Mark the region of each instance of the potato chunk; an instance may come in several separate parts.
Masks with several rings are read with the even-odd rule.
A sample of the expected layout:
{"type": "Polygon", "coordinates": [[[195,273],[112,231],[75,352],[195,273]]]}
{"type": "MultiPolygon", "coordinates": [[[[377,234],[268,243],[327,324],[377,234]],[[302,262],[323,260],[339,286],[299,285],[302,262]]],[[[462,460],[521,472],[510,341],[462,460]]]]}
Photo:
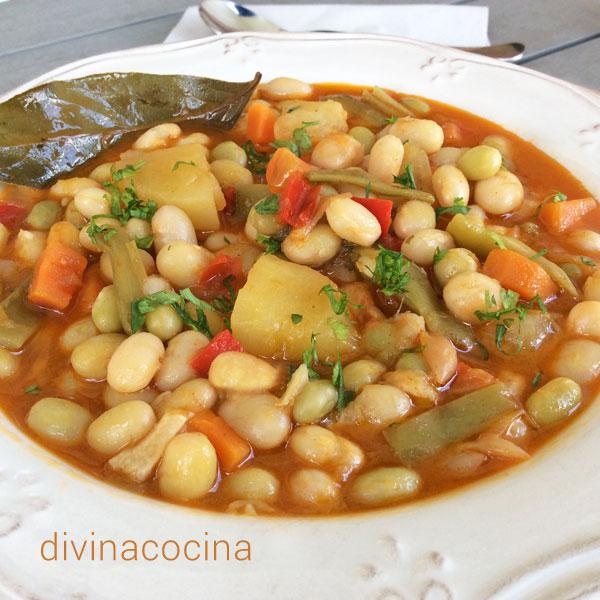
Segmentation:
{"type": "MultiPolygon", "coordinates": [[[[185,144],[168,148],[145,152],[136,153],[135,159],[129,155],[115,165],[116,170],[142,159],[145,163],[132,179],[139,197],[144,201],[153,200],[160,207],[168,204],[177,206],[189,216],[196,230],[203,231],[219,229],[219,220],[218,211],[224,209],[225,201],[219,183],[209,170],[206,158],[207,149],[202,144],[185,144]]],[[[120,183],[121,188],[129,184],[130,180],[126,179],[120,183]]]]}
{"type": "Polygon", "coordinates": [[[344,315],[337,315],[333,312],[327,295],[319,292],[326,284],[336,287],[330,279],[309,267],[288,262],[271,255],[262,255],[250,270],[246,284],[239,292],[231,319],[233,334],[241,343],[246,351],[258,355],[301,362],[303,351],[311,347],[311,333],[316,335],[316,347],[320,360],[336,360],[338,351],[345,355],[352,354],[357,348],[358,342],[356,330],[344,315]],[[348,337],[344,340],[337,340],[331,325],[333,319],[348,324],[348,337]],[[299,323],[292,322],[291,314],[303,315],[299,323]]]}
{"type": "Polygon", "coordinates": [[[294,110],[284,113],[278,117],[275,123],[275,139],[291,140],[295,129],[303,127],[303,123],[312,122],[316,125],[307,126],[307,130],[314,144],[330,134],[335,133],[344,133],[348,131],[347,114],[341,103],[331,100],[325,101],[295,102],[294,110]]]}

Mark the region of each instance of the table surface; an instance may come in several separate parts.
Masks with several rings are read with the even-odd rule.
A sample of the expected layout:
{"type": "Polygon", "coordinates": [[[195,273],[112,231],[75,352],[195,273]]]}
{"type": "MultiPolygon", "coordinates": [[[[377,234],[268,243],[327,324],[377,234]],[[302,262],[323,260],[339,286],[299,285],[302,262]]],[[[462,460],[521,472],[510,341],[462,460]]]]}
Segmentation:
{"type": "MultiPolygon", "coordinates": [[[[178,21],[184,9],[193,4],[192,0],[24,0],[10,0],[0,4],[0,63],[2,67],[0,93],[63,64],[100,53],[161,42],[178,21]]],[[[600,0],[425,0],[379,0],[378,4],[408,3],[487,5],[490,9],[489,32],[492,43],[518,41],[526,44],[526,54],[521,62],[531,68],[589,87],[600,89],[600,0]]],[[[249,4],[271,3],[277,0],[253,0],[249,4]]],[[[327,0],[332,3],[354,0],[327,0]]],[[[283,3],[308,3],[279,0],[283,3]]]]}

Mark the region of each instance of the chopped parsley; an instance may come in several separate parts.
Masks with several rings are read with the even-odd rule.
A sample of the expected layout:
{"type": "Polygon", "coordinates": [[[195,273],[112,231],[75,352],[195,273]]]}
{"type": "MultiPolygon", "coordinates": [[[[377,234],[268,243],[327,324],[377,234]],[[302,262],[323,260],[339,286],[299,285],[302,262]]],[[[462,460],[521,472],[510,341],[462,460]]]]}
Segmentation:
{"type": "Polygon", "coordinates": [[[531,383],[532,387],[534,388],[538,387],[543,375],[543,371],[538,371],[534,376],[531,383]]]}
{"type": "Polygon", "coordinates": [[[113,218],[112,215],[94,215],[91,219],[86,231],[88,235],[94,244],[98,244],[98,237],[99,235],[106,243],[117,234],[117,229],[107,224],[98,225],[97,220],[98,218],[103,217],[113,218]]]}
{"type": "Polygon", "coordinates": [[[410,262],[399,252],[387,249],[380,246],[375,265],[375,269],[373,273],[373,279],[379,286],[384,295],[391,296],[403,292],[410,280],[410,275],[406,270],[410,262]]]}
{"type": "Polygon", "coordinates": [[[111,200],[111,216],[116,217],[123,225],[132,218],[138,218],[143,220],[150,221],[158,209],[156,203],[152,201],[144,202],[138,197],[133,185],[127,187],[122,191],[112,183],[104,181],[103,185],[110,194],[111,200]]]}
{"type": "Polygon", "coordinates": [[[267,165],[271,156],[269,153],[263,153],[258,151],[251,140],[248,140],[242,144],[242,147],[246,153],[247,157],[247,168],[253,173],[257,175],[265,174],[267,165]]]}
{"type": "Polygon", "coordinates": [[[325,293],[327,296],[331,305],[333,312],[337,315],[341,315],[345,313],[347,309],[348,301],[348,297],[347,293],[341,290],[335,288],[329,284],[320,289],[320,293],[325,293]],[[339,298],[335,297],[339,294],[339,298]]]}
{"type": "Polygon", "coordinates": [[[584,256],[580,256],[580,259],[583,264],[587,266],[594,267],[596,267],[596,263],[591,259],[588,257],[584,256]]]}
{"type": "Polygon", "coordinates": [[[332,376],[332,383],[337,391],[337,406],[338,410],[342,410],[351,402],[355,395],[353,391],[345,389],[343,374],[343,368],[340,355],[338,353],[338,358],[333,367],[332,376]]]}
{"type": "Polygon", "coordinates": [[[136,238],[135,241],[138,248],[143,249],[147,249],[151,247],[154,241],[154,239],[153,235],[138,238],[136,238]]]}
{"type": "MultiPolygon", "coordinates": [[[[502,289],[500,300],[501,308],[496,310],[475,311],[475,315],[481,322],[497,321],[495,336],[495,342],[497,347],[501,352],[505,335],[515,321],[520,322],[524,320],[528,310],[537,305],[542,313],[546,314],[547,310],[541,297],[537,294],[528,303],[520,303],[519,294],[511,290],[502,289]]],[[[497,304],[495,297],[486,292],[485,299],[487,309],[491,308],[497,304]]]]}
{"type": "Polygon", "coordinates": [[[497,247],[501,249],[506,249],[506,246],[501,236],[497,233],[493,231],[489,231],[489,235],[492,240],[497,247]]]}
{"type": "Polygon", "coordinates": [[[397,116],[391,116],[387,118],[386,117],[385,122],[388,124],[393,124],[400,118],[397,116]]]}
{"type": "Polygon", "coordinates": [[[287,148],[297,156],[299,157],[311,151],[312,147],[312,141],[310,135],[307,130],[308,127],[318,125],[320,121],[313,121],[307,122],[303,121],[301,127],[294,130],[292,134],[292,141],[286,140],[275,140],[271,145],[276,148],[284,147],[287,148]]]}
{"type": "Polygon", "coordinates": [[[292,313],[291,316],[291,320],[293,324],[299,324],[303,319],[303,315],[296,313],[292,313]]]}
{"type": "Polygon", "coordinates": [[[255,209],[257,213],[262,215],[277,214],[279,210],[279,198],[277,194],[271,194],[258,202],[255,206],[255,209]]]}
{"type": "Polygon", "coordinates": [[[198,166],[195,162],[190,160],[190,161],[177,160],[174,164],[172,170],[173,172],[177,170],[181,165],[185,165],[194,166],[194,167],[198,166]]]}
{"type": "Polygon", "coordinates": [[[348,324],[341,320],[333,318],[330,318],[326,321],[331,328],[337,340],[344,341],[348,339],[350,328],[348,324]]]}
{"type": "Polygon", "coordinates": [[[435,208],[435,213],[437,217],[444,214],[468,214],[470,208],[464,203],[464,199],[461,197],[456,197],[453,201],[453,205],[448,207],[441,207],[435,208]]]}
{"type": "Polygon", "coordinates": [[[277,254],[280,250],[281,242],[275,237],[271,236],[257,235],[256,241],[264,246],[266,254],[277,254]]]}
{"type": "Polygon", "coordinates": [[[546,200],[552,203],[556,203],[565,201],[567,200],[567,196],[559,191],[558,191],[553,194],[549,196],[546,200]]]}
{"type": "Polygon", "coordinates": [[[369,180],[365,188],[365,198],[369,198],[371,194],[372,183],[371,180],[369,180]]]}
{"type": "Polygon", "coordinates": [[[438,247],[436,247],[433,257],[433,263],[434,265],[441,261],[448,253],[449,249],[441,249],[438,247]]]}
{"type": "Polygon", "coordinates": [[[538,258],[545,256],[548,252],[548,249],[546,248],[542,248],[529,258],[535,260],[538,258]]]}
{"type": "Polygon", "coordinates": [[[41,390],[40,386],[36,384],[33,384],[25,388],[24,392],[27,394],[31,395],[35,395],[39,394],[41,390]]]}
{"type": "Polygon", "coordinates": [[[141,160],[132,165],[130,163],[123,168],[118,170],[113,171],[111,174],[113,181],[122,181],[123,179],[130,178],[138,172],[145,164],[145,160],[141,160]]]}
{"type": "Polygon", "coordinates": [[[408,163],[405,169],[404,173],[394,177],[394,182],[411,189],[417,189],[416,183],[414,177],[413,167],[411,163],[408,163]]]}
{"type": "Polygon", "coordinates": [[[209,328],[205,313],[206,310],[212,311],[216,310],[208,303],[201,300],[194,295],[189,288],[181,290],[180,293],[173,291],[161,291],[151,294],[132,302],[131,309],[131,326],[134,333],[138,331],[143,327],[145,320],[147,314],[164,305],[171,305],[175,310],[184,323],[191,327],[191,328],[204,334],[210,339],[213,338],[209,328]],[[196,317],[194,318],[188,311],[186,307],[186,301],[190,302],[196,309],[196,317]]]}
{"type": "Polygon", "coordinates": [[[311,345],[309,349],[304,350],[303,355],[303,362],[307,367],[309,375],[309,379],[319,379],[319,374],[313,368],[319,364],[319,359],[316,348],[316,336],[313,332],[311,335],[311,345]]]}

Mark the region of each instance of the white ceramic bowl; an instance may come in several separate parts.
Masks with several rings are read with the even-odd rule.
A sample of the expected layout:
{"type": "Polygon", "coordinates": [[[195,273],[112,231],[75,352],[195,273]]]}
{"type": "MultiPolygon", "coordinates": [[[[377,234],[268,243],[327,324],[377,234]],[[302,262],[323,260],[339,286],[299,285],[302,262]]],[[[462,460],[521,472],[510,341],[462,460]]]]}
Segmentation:
{"type": "MultiPolygon", "coordinates": [[[[101,483],[69,467],[26,438],[0,414],[0,598],[54,600],[99,599],[262,600],[410,600],[574,598],[592,597],[600,587],[600,453],[597,448],[600,402],[527,463],[452,493],[404,507],[337,518],[248,518],[212,514],[146,499],[101,483]],[[107,544],[103,562],[99,557],[99,540],[175,540],[182,544],[191,538],[206,539],[251,540],[251,561],[221,560],[113,560],[107,544]],[[58,560],[44,560],[40,554],[40,546],[57,531],[58,560]],[[65,562],[62,541],[81,543],[88,538],[82,561],[76,561],[71,545],[65,562]],[[95,539],[95,558],[90,554],[95,539]]],[[[57,69],[16,91],[54,78],[71,78],[105,71],[137,71],[192,74],[247,81],[258,69],[266,79],[286,74],[310,81],[328,81],[378,85],[447,102],[497,122],[530,141],[567,166],[596,196],[600,197],[600,101],[593,94],[533,71],[414,41],[370,35],[253,35],[243,34],[130,50],[88,59],[57,69]]],[[[45,545],[46,558],[51,558],[49,543],[45,545]]]]}

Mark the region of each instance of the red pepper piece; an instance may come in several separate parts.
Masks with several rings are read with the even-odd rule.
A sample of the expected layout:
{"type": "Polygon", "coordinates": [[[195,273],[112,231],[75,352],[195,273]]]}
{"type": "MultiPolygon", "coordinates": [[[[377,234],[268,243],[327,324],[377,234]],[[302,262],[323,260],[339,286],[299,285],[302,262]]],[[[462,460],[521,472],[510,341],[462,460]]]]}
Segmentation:
{"type": "Polygon", "coordinates": [[[389,200],[377,198],[373,198],[353,197],[352,199],[366,208],[376,217],[380,224],[382,231],[382,236],[387,236],[392,220],[393,201],[389,200]]]}
{"type": "Polygon", "coordinates": [[[213,360],[220,354],[224,352],[233,351],[244,352],[243,347],[233,336],[230,331],[226,329],[215,336],[208,345],[199,351],[190,361],[190,366],[197,371],[199,375],[206,377],[213,360]]]}
{"type": "Polygon", "coordinates": [[[315,214],[319,202],[320,194],[320,186],[311,186],[304,177],[303,173],[299,171],[295,171],[288,177],[279,199],[279,207],[278,219],[280,223],[284,223],[296,227],[302,227],[309,223],[315,214]]]}

